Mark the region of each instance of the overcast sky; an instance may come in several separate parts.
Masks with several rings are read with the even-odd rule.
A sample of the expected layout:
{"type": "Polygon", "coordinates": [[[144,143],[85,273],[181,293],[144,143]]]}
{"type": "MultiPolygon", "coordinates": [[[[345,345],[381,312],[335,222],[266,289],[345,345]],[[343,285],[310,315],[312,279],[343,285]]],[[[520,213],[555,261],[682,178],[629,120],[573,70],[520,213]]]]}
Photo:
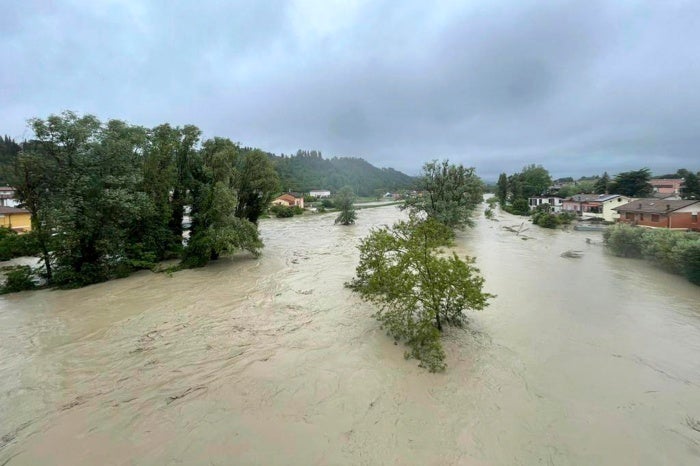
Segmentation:
{"type": "Polygon", "coordinates": [[[656,175],[682,168],[700,170],[700,1],[495,1],[328,1],[93,1],[26,0],[3,2],[0,18],[0,44],[4,61],[0,75],[0,132],[20,140],[31,136],[25,121],[67,109],[146,126],[196,124],[207,137],[222,136],[276,153],[292,153],[299,149],[318,149],[326,156],[358,156],[378,165],[416,174],[425,161],[439,157],[474,167],[483,178],[494,179],[501,172],[513,173],[529,163],[541,164],[556,177],[618,172],[648,166],[656,175]]]}

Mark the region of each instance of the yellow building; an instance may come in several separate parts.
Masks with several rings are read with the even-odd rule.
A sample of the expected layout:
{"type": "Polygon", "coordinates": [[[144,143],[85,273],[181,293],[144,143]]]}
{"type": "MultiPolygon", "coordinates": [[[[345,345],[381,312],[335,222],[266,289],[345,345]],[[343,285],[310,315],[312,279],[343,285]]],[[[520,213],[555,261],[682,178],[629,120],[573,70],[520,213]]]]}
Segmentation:
{"type": "Polygon", "coordinates": [[[23,233],[31,230],[31,215],[29,211],[20,208],[0,206],[0,226],[3,227],[9,228],[19,233],[23,233]]]}

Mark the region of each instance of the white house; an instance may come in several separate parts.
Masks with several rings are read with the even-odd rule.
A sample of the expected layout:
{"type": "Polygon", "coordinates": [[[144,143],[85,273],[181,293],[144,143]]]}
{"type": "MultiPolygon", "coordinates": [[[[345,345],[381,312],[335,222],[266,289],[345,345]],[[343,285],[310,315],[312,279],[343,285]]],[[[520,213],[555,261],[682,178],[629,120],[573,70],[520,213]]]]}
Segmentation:
{"type": "Polygon", "coordinates": [[[0,207],[18,207],[19,202],[16,198],[14,188],[7,186],[0,186],[0,207]]]}
{"type": "Polygon", "coordinates": [[[331,197],[331,192],[328,190],[311,190],[309,194],[311,197],[322,198],[327,198],[331,197]]]}
{"type": "Polygon", "coordinates": [[[562,209],[563,198],[556,196],[537,196],[529,198],[529,202],[530,210],[533,210],[540,206],[545,205],[549,205],[550,212],[557,213],[561,211],[562,209]]]}

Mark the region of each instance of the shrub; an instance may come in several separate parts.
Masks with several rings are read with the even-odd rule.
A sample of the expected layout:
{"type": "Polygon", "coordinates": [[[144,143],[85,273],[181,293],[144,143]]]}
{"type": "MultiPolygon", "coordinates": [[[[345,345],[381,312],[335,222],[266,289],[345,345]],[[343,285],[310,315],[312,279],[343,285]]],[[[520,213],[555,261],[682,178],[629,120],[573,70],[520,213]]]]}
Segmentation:
{"type": "Polygon", "coordinates": [[[281,205],[272,205],[269,210],[273,214],[278,218],[288,218],[294,216],[294,210],[289,207],[281,205]]]}
{"type": "Polygon", "coordinates": [[[696,285],[700,285],[700,241],[696,241],[696,242],[683,251],[681,255],[683,273],[690,282],[696,285]]]}
{"type": "Polygon", "coordinates": [[[1,288],[0,286],[0,294],[11,293],[20,291],[34,289],[36,285],[33,280],[33,274],[31,268],[25,265],[21,265],[19,266],[5,267],[4,269],[6,273],[5,282],[1,288]]]}
{"type": "Polygon", "coordinates": [[[618,256],[623,257],[642,258],[642,239],[645,232],[642,228],[637,228],[623,224],[618,224],[605,230],[603,234],[605,243],[612,253],[618,256]]]}

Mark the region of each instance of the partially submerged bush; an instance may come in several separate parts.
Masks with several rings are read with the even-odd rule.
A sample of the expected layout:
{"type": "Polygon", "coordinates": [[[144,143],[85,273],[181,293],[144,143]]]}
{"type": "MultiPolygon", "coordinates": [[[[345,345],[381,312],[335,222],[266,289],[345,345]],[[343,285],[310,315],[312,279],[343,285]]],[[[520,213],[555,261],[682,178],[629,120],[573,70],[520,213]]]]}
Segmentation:
{"type": "Polygon", "coordinates": [[[619,224],[607,229],[604,233],[604,238],[606,245],[613,254],[623,257],[643,258],[672,273],[681,274],[694,284],[700,285],[700,234],[692,232],[672,231],[664,229],[649,229],[619,224]]]}
{"type": "Polygon", "coordinates": [[[32,269],[26,265],[21,265],[2,268],[6,275],[5,276],[5,282],[0,288],[0,294],[11,293],[35,288],[36,284],[34,283],[32,269]]]}

